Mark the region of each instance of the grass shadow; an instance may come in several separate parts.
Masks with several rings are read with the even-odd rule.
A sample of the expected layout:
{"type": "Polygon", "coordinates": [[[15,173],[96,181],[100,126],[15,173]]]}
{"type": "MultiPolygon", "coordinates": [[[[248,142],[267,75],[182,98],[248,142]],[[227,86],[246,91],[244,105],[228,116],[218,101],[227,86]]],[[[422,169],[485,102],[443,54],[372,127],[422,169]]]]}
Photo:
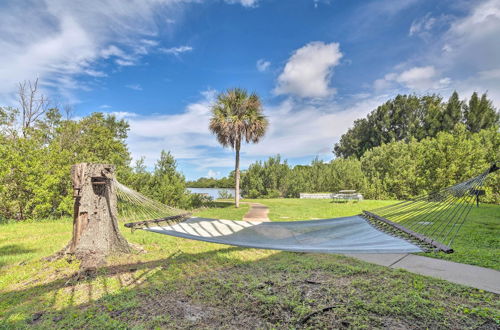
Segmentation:
{"type": "MultiPolygon", "coordinates": [[[[141,283],[150,275],[153,270],[158,268],[165,269],[174,264],[177,266],[187,263],[195,263],[207,259],[215,258],[215,254],[223,254],[235,251],[243,250],[243,248],[235,247],[229,247],[229,248],[191,254],[177,251],[165,258],[149,261],[112,265],[102,267],[93,276],[81,279],[78,273],[73,273],[56,279],[50,282],[32,286],[24,289],[7,291],[0,293],[0,307],[15,306],[28,300],[34,309],[36,319],[37,309],[42,308],[46,311],[55,308],[57,297],[63,294],[70,296],[67,299],[69,307],[75,306],[76,295],[78,291],[84,290],[86,293],[79,293],[89,298],[88,301],[92,301],[94,286],[92,281],[97,280],[102,281],[102,288],[108,295],[108,282],[109,278],[116,278],[120,286],[120,290],[135,286],[141,283]],[[121,277],[126,274],[130,278],[126,281],[121,277]],[[52,297],[47,300],[48,296],[52,297]]],[[[19,312],[15,307],[11,312],[3,315],[4,319],[19,312]]],[[[32,284],[32,279],[26,285],[32,284]]],[[[2,326],[2,322],[0,322],[0,329],[2,326]]]]}
{"type": "Polygon", "coordinates": [[[211,208],[225,208],[229,207],[234,206],[234,202],[228,201],[214,200],[216,201],[213,201],[210,207],[211,208]]]}
{"type": "Polygon", "coordinates": [[[1,247],[0,248],[0,256],[15,255],[29,253],[36,251],[35,249],[30,249],[26,248],[21,245],[17,244],[8,244],[10,245],[5,245],[1,247]]]}
{"type": "MultiPolygon", "coordinates": [[[[1,298],[12,305],[15,297],[31,297],[32,310],[26,319],[14,318],[0,322],[0,327],[17,328],[36,326],[43,328],[198,328],[218,328],[222,327],[245,328],[332,328],[383,327],[408,328],[442,327],[447,328],[476,327],[486,323],[493,324],[494,316],[486,310],[495,307],[495,296],[417,275],[373,265],[342,256],[282,252],[266,255],[261,259],[234,263],[231,256],[234,252],[245,251],[253,253],[251,249],[231,247],[200,253],[174,253],[165,258],[151,261],[114,265],[102,268],[97,276],[106,294],[94,300],[96,281],[82,281],[77,288],[69,276],[34,287],[8,293],[1,298]],[[191,273],[185,276],[174,276],[181,265],[191,266],[207,263],[206,271],[191,273]],[[60,291],[65,289],[71,303],[60,310],[53,305],[60,291]],[[120,290],[111,292],[111,277],[119,279],[120,290]],[[74,303],[79,293],[89,296],[88,302],[81,304],[74,303]],[[470,310],[479,310],[483,315],[463,312],[462,307],[470,310]],[[53,297],[48,305],[42,298],[51,293],[53,297]],[[130,273],[137,274],[131,282],[124,277],[130,273]],[[459,308],[443,308],[443,304],[463,306],[459,308]]],[[[10,314],[16,317],[16,309],[10,314]]]]}
{"type": "Polygon", "coordinates": [[[36,251],[36,249],[32,249],[26,248],[19,244],[8,244],[10,245],[5,245],[0,247],[0,268],[1,268],[9,263],[7,263],[1,259],[8,256],[12,256],[24,254],[31,253],[36,251]]]}

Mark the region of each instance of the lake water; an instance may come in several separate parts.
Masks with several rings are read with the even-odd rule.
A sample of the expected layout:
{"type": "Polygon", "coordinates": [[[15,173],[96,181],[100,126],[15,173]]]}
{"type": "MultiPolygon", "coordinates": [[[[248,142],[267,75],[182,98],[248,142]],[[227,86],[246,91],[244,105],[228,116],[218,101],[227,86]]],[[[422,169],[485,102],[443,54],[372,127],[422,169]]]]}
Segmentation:
{"type": "Polygon", "coordinates": [[[198,193],[207,194],[214,199],[218,199],[220,191],[225,191],[229,192],[233,197],[235,193],[235,189],[227,188],[188,188],[186,189],[192,193],[198,193]]]}

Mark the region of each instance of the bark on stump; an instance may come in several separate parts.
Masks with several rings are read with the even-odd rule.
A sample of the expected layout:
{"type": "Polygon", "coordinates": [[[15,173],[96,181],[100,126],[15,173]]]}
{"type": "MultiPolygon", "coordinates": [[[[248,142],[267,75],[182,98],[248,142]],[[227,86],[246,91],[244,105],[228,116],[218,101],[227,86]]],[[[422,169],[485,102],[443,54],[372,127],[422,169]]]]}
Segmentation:
{"type": "Polygon", "coordinates": [[[74,192],[74,209],[73,236],[67,247],[60,252],[60,256],[70,254],[81,260],[81,270],[91,271],[105,264],[105,258],[114,253],[130,253],[132,249],[124,237],[119,233],[117,218],[117,201],[114,183],[114,166],[105,164],[80,163],[72,166],[71,175],[74,192]]]}

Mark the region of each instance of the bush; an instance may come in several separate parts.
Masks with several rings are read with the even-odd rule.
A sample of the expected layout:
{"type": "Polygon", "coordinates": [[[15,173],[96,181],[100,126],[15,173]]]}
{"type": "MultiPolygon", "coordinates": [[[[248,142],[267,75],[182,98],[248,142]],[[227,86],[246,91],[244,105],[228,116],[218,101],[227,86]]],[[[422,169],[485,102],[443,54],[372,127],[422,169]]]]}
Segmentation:
{"type": "Polygon", "coordinates": [[[230,199],[234,198],[234,196],[229,190],[225,189],[219,189],[218,194],[218,199],[230,199]]]}

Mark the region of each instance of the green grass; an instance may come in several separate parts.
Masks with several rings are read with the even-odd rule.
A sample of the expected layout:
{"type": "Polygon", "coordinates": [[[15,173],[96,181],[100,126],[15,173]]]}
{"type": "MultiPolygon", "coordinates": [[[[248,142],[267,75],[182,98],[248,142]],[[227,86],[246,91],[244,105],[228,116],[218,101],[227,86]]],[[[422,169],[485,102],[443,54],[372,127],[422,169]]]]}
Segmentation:
{"type": "MultiPolygon", "coordinates": [[[[148,253],[112,257],[96,277],[78,281],[73,277],[78,270],[78,262],[62,260],[47,262],[40,259],[62,248],[71,237],[71,220],[61,220],[33,223],[13,223],[0,225],[0,328],[134,328],[138,329],[195,327],[206,328],[232,327],[237,328],[386,328],[496,328],[500,323],[500,300],[497,295],[435,279],[374,265],[338,255],[292,253],[231,247],[177,238],[140,231],[121,230],[128,240],[144,247],[148,253]],[[330,306],[330,310],[314,313],[330,306]]],[[[356,214],[367,205],[377,206],[387,202],[366,201],[355,204],[329,204],[325,201],[261,200],[270,207],[272,220],[295,220],[356,214]]],[[[471,226],[498,233],[498,207],[482,206],[473,213],[476,219],[471,226]]],[[[219,203],[218,208],[199,210],[199,216],[240,219],[249,206],[236,210],[227,203],[219,203]]]]}
{"type": "Polygon", "coordinates": [[[372,209],[396,203],[396,201],[384,201],[366,200],[358,202],[346,202],[335,203],[328,199],[254,199],[250,200],[243,200],[261,203],[269,207],[270,210],[269,217],[272,221],[283,221],[306,220],[329,218],[349,216],[360,214],[362,210],[372,209]]]}
{"type": "Polygon", "coordinates": [[[249,204],[241,204],[239,208],[234,208],[234,203],[227,201],[214,201],[214,207],[201,209],[196,212],[195,211],[195,215],[201,217],[214,218],[230,220],[241,220],[246,213],[248,212],[249,208],[249,204]]]}

